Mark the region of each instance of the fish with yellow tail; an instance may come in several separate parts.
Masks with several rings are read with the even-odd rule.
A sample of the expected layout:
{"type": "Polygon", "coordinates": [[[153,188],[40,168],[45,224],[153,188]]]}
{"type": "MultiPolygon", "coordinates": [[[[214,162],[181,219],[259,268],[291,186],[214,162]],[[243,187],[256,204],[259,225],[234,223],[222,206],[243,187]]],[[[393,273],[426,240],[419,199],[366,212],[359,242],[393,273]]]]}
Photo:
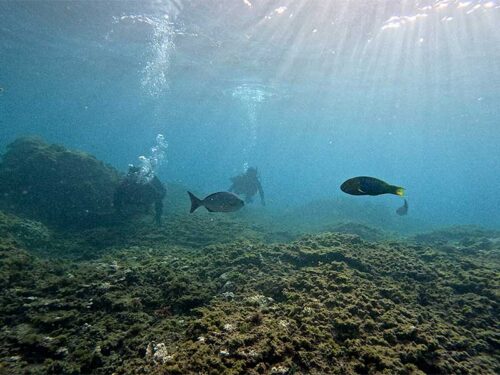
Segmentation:
{"type": "Polygon", "coordinates": [[[379,179],[372,177],[363,176],[359,176],[347,180],[339,187],[343,192],[352,195],[366,195],[375,196],[385,194],[392,194],[400,196],[404,196],[405,189],[401,187],[389,184],[379,179]]]}

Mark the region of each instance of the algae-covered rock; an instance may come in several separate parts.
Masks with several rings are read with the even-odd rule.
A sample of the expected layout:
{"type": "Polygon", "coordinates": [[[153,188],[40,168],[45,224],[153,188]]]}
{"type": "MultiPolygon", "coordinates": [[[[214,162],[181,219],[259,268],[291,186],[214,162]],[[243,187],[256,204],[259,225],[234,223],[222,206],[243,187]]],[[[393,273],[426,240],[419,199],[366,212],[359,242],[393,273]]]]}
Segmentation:
{"type": "Polygon", "coordinates": [[[8,214],[0,211],[0,236],[5,239],[11,239],[24,247],[30,249],[36,249],[43,248],[49,245],[52,237],[52,232],[43,224],[37,221],[22,219],[14,215],[8,214]]]}
{"type": "Polygon", "coordinates": [[[340,223],[333,225],[325,227],[325,231],[328,231],[342,233],[354,234],[359,236],[365,240],[370,241],[378,241],[383,240],[388,238],[388,234],[381,230],[364,224],[353,222],[349,222],[345,223],[340,223]]]}
{"type": "Polygon", "coordinates": [[[86,153],[69,150],[59,145],[49,144],[38,138],[20,138],[9,145],[0,163],[0,205],[9,211],[24,215],[30,218],[61,226],[70,226],[87,221],[94,215],[110,211],[112,204],[113,193],[119,181],[120,176],[116,170],[86,153]]]}
{"type": "MultiPolygon", "coordinates": [[[[65,238],[58,234],[51,236],[52,259],[47,260],[24,250],[15,238],[0,237],[0,373],[133,374],[366,374],[496,374],[500,366],[498,317],[499,311],[499,252],[496,247],[471,253],[442,251],[441,245],[401,240],[368,241],[357,235],[346,233],[328,233],[304,236],[290,243],[266,243],[259,241],[260,232],[250,232],[238,216],[186,215],[174,214],[163,226],[139,225],[113,229],[97,228],[79,232],[81,237],[65,238]],[[92,241],[103,250],[87,260],[60,259],[53,257],[62,251],[77,252],[92,241]]],[[[4,222],[12,223],[19,219],[6,215],[4,222]]]]}

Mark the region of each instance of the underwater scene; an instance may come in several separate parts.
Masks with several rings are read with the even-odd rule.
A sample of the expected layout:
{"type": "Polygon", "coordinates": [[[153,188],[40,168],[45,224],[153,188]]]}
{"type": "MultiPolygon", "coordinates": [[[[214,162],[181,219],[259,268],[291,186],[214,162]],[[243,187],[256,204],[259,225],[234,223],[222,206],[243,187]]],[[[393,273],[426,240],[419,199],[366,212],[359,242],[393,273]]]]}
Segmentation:
{"type": "Polygon", "coordinates": [[[500,374],[500,0],[2,0],[0,10],[0,374],[250,374],[409,374],[500,374]]]}

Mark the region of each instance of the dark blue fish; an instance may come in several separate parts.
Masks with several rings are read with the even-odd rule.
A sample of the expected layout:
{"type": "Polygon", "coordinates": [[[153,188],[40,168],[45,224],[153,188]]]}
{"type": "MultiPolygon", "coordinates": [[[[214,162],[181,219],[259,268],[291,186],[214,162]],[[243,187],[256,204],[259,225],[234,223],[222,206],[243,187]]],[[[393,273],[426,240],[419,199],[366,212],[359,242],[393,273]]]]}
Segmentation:
{"type": "Polygon", "coordinates": [[[383,181],[373,177],[362,176],[358,177],[355,177],[347,180],[341,185],[340,189],[344,192],[351,195],[367,195],[374,196],[384,194],[392,194],[400,196],[404,196],[404,188],[397,186],[389,184],[383,181]]]}

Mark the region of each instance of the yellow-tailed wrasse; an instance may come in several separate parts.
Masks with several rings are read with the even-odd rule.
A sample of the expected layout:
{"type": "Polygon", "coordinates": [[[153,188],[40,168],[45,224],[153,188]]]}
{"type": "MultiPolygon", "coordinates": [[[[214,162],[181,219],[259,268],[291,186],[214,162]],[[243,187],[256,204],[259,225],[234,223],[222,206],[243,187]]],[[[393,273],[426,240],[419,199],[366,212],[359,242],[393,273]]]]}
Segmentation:
{"type": "Polygon", "coordinates": [[[340,189],[344,192],[351,195],[368,195],[373,196],[385,194],[392,194],[400,196],[404,196],[404,188],[397,186],[389,184],[377,178],[364,176],[356,177],[347,180],[341,185],[340,189]]]}

